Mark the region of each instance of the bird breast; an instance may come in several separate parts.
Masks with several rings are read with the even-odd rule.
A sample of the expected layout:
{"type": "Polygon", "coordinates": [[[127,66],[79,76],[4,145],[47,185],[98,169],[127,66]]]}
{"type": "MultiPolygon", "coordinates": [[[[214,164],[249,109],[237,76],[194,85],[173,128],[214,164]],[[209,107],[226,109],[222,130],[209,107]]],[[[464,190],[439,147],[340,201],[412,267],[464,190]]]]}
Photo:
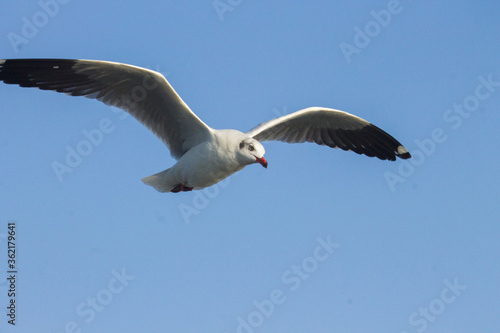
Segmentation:
{"type": "Polygon", "coordinates": [[[217,145],[216,142],[206,142],[192,148],[181,157],[175,167],[175,176],[180,181],[178,182],[197,189],[211,186],[226,178],[239,170],[243,169],[244,165],[239,164],[236,159],[235,153],[226,149],[226,147],[217,145]]]}

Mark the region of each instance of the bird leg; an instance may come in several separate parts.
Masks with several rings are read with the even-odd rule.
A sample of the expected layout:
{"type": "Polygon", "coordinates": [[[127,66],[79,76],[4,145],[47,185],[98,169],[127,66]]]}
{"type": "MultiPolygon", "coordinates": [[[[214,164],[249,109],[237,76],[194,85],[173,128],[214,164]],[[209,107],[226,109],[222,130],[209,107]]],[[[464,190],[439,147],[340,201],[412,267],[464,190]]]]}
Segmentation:
{"type": "Polygon", "coordinates": [[[188,187],[184,186],[182,190],[185,192],[192,191],[194,187],[188,187]]]}
{"type": "Polygon", "coordinates": [[[186,186],[182,184],[177,184],[171,191],[171,192],[176,193],[183,191],[185,192],[194,190],[193,189],[193,187],[186,187],[186,186]]]}

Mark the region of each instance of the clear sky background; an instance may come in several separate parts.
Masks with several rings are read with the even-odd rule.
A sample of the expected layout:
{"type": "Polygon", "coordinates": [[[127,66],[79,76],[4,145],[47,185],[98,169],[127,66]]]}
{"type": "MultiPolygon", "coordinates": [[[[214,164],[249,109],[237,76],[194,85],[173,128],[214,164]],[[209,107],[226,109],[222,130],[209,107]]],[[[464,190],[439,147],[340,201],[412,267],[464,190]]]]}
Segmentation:
{"type": "Polygon", "coordinates": [[[0,24],[0,58],[79,58],[118,61],[161,71],[194,112],[212,127],[247,130],[263,121],[313,105],[341,109],[371,121],[401,141],[415,157],[407,162],[390,162],[311,144],[265,143],[268,170],[253,164],[224,182],[205,191],[162,195],[139,180],[176,163],[162,143],[134,119],[96,101],[0,84],[0,274],[7,272],[6,224],[13,219],[17,224],[16,326],[7,325],[8,283],[0,282],[0,332],[11,332],[397,332],[498,332],[500,325],[500,258],[498,125],[500,121],[500,3],[493,1],[276,1],[220,0],[218,13],[212,1],[70,1],[55,7],[31,1],[3,3],[0,24]],[[54,161],[66,164],[67,147],[74,150],[86,140],[83,132],[97,128],[103,119],[110,120],[113,130],[60,181],[52,168],[54,161]]]}

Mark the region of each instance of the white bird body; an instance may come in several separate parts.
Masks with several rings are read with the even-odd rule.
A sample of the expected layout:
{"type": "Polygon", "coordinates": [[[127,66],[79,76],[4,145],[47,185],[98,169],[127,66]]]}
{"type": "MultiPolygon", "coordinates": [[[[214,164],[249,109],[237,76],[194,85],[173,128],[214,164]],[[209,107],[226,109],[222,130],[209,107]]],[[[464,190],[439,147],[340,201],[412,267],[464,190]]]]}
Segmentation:
{"type": "Polygon", "coordinates": [[[160,73],[135,66],[107,61],[56,59],[9,59],[0,61],[0,80],[4,83],[55,91],[74,96],[85,96],[125,110],[149,129],[165,143],[178,162],[168,169],[143,179],[144,183],[152,186],[160,192],[176,192],[196,190],[211,186],[251,164],[258,163],[267,168],[268,163],[264,157],[265,149],[259,141],[276,140],[291,143],[311,142],[386,160],[406,159],[411,157],[408,151],[394,138],[379,128],[363,119],[342,111],[319,107],[311,107],[263,123],[244,133],[233,129],[217,130],[211,128],[195,115],[160,73]]]}
{"type": "MultiPolygon", "coordinates": [[[[234,142],[240,142],[250,137],[239,131],[229,129],[225,130],[212,130],[212,135],[211,140],[203,142],[192,148],[183,155],[173,167],[156,174],[142,179],[145,184],[150,185],[161,192],[169,192],[178,184],[182,184],[186,187],[196,190],[211,186],[228,177],[238,171],[242,170],[247,164],[238,160],[238,146],[234,146],[234,142]]],[[[257,157],[263,158],[263,153],[257,157]]],[[[250,163],[254,163],[254,160],[249,160],[250,163]]]]}

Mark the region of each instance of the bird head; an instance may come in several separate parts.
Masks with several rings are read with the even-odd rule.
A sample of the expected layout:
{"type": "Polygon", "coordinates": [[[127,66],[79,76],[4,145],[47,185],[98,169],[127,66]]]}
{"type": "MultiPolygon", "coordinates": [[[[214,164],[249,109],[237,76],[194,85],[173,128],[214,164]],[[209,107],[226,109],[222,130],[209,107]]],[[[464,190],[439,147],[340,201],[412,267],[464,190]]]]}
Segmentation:
{"type": "Polygon", "coordinates": [[[260,163],[263,167],[267,168],[268,163],[264,157],[265,150],[261,143],[256,140],[252,138],[247,138],[239,143],[239,147],[238,154],[240,158],[246,164],[260,163]]]}

